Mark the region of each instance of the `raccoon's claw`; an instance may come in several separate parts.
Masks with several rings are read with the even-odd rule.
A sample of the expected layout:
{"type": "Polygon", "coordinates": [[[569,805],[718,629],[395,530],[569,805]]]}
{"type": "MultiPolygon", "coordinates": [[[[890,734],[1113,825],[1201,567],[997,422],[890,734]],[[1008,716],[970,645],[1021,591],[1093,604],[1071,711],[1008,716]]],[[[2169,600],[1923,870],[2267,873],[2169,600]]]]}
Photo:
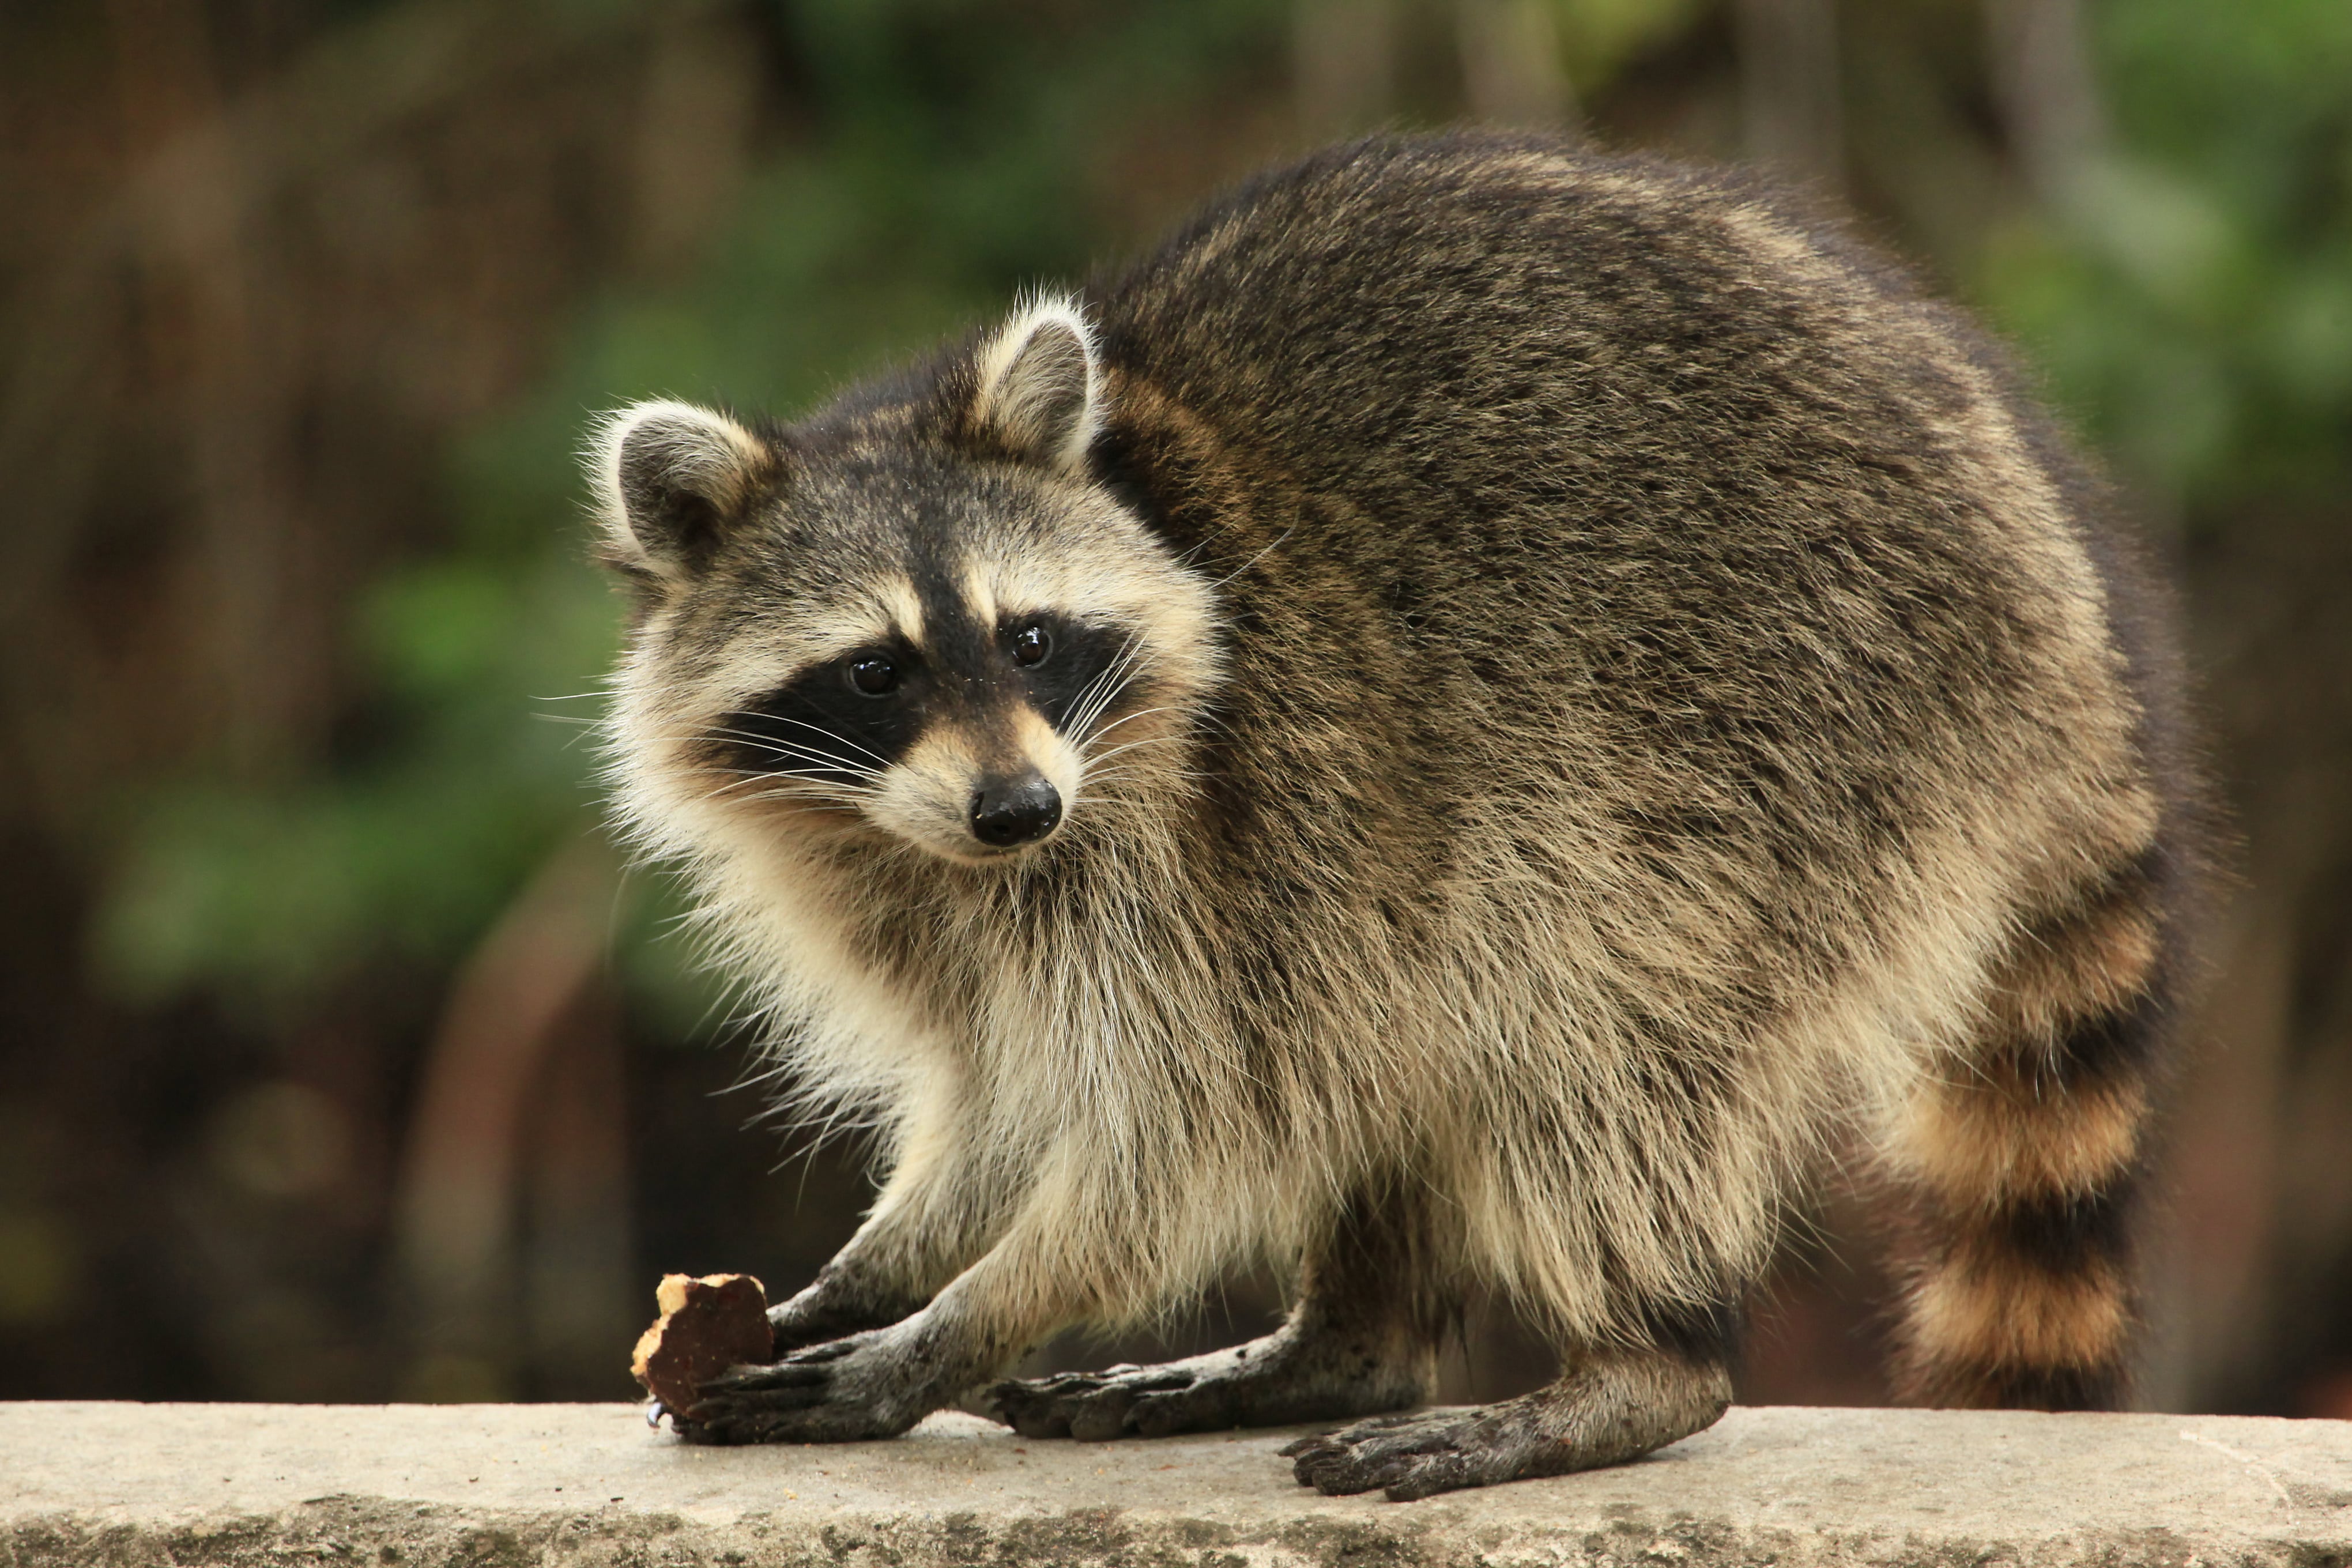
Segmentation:
{"type": "Polygon", "coordinates": [[[879,1330],[810,1347],[772,1364],[738,1366],[699,1385],[698,1401],[685,1411],[671,1411],[675,1431],[686,1441],[705,1444],[849,1441],[894,1436],[908,1429],[938,1402],[927,1402],[926,1380],[899,1335],[879,1330]]]}

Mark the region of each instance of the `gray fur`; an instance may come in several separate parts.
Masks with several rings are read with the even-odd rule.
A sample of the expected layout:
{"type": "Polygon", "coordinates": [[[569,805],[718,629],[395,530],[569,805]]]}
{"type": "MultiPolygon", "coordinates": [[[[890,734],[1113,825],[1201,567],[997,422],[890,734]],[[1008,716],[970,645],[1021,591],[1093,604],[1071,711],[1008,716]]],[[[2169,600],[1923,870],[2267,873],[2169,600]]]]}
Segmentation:
{"type": "MultiPolygon", "coordinates": [[[[1301,1304],[1273,1340],[1190,1363],[998,1387],[997,1406],[1025,1432],[1148,1432],[1370,1415],[1425,1398],[1437,1337],[1474,1283],[1509,1293],[1558,1337],[1563,1381],[1495,1411],[1357,1427],[1300,1452],[1302,1481],[1402,1496],[1623,1460],[1719,1414],[1740,1304],[1771,1255],[1787,1195],[1832,1133],[1860,1122],[1923,1218],[1905,1363],[1926,1396],[2053,1405],[2116,1398],[2131,1315],[2126,1218],[2177,943],[2170,896],[2189,847],[2154,725],[2169,708],[2159,628],[2126,627],[2095,490],[1973,330],[1832,228],[1736,180],[1528,141],[1460,137],[1341,147],[1244,187],[1144,261],[788,428],[760,426],[717,513],[714,547],[688,571],[646,570],[614,721],[620,809],[647,849],[687,868],[721,952],[757,991],[816,1100],[877,1127],[891,1175],[864,1228],[812,1289],[778,1310],[779,1346],[868,1327],[716,1388],[681,1428],[706,1440],[867,1437],[901,1430],[1066,1325],[1145,1315],[1253,1258],[1296,1268],[1301,1304]],[[1020,766],[1054,784],[1067,810],[1042,843],[992,855],[958,826],[975,782],[1020,766]],[[838,672],[881,648],[915,675],[881,707],[845,699],[838,672]],[[1024,670],[1008,650],[1045,616],[1065,663],[1024,670]],[[1094,659],[1083,694],[1039,683],[1094,659]]],[[[637,536],[630,493],[605,486],[608,535],[637,536]]]]}

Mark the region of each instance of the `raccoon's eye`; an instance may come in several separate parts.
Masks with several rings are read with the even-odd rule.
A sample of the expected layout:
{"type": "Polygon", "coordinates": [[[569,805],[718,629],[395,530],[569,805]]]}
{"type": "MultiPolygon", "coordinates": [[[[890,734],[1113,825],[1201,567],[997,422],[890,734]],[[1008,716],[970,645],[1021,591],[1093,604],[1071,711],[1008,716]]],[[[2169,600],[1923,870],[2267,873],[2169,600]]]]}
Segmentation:
{"type": "Polygon", "coordinates": [[[1013,657],[1019,665],[1034,666],[1043,662],[1052,651],[1053,640],[1049,633],[1041,626],[1032,624],[1016,633],[1012,645],[1013,657]]]}
{"type": "Polygon", "coordinates": [[[901,675],[895,663],[887,658],[872,655],[851,659],[846,667],[847,680],[854,689],[866,696],[877,697],[887,695],[898,688],[901,675]]]}

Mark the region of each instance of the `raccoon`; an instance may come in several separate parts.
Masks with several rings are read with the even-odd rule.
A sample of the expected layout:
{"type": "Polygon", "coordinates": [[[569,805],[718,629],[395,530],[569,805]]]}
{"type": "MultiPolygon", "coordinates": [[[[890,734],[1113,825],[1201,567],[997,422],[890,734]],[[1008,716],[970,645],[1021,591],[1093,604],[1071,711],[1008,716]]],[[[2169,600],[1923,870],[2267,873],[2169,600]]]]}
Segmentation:
{"type": "Polygon", "coordinates": [[[719,1378],[676,1427],[709,1443],[879,1438],[971,1397],[1032,1438],[1350,1422],[1286,1448],[1303,1484],[1398,1499],[1622,1462],[1709,1426],[1727,1407],[1743,1308],[1823,1150],[1858,1136],[1907,1221],[1898,1381],[1927,1404],[2080,1408],[2125,1397],[2136,1317],[2132,1249],[2198,856],[2169,642],[2099,489],[1984,336],[1835,226],[1741,177],[1504,136],[1364,140],[1255,179],[1205,210],[1156,252],[782,426],[663,401],[610,416],[592,443],[604,558],[635,590],[610,722],[618,814],[645,852],[684,868],[712,937],[813,1100],[876,1131],[887,1176],[854,1239],[772,1318],[777,1360],[719,1378]],[[1269,1337],[1167,1365],[992,1383],[1064,1327],[1135,1321],[1252,1259],[1289,1269],[1296,1304],[1269,1337]],[[1423,1410],[1442,1343],[1473,1290],[1506,1297],[1558,1344],[1558,1382],[1487,1407],[1423,1410]]]}

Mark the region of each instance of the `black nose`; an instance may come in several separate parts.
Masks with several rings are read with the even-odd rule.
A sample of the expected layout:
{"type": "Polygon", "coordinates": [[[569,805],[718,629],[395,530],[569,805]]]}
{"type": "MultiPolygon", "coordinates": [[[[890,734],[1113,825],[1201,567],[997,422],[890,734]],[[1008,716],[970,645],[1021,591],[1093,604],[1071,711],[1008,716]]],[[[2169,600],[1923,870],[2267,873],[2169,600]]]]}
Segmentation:
{"type": "Polygon", "coordinates": [[[1013,780],[990,782],[971,798],[971,823],[973,835],[990,847],[1003,848],[1034,841],[1050,833],[1061,819],[1062,805],[1058,793],[1044,776],[1034,773],[1013,780]]]}

